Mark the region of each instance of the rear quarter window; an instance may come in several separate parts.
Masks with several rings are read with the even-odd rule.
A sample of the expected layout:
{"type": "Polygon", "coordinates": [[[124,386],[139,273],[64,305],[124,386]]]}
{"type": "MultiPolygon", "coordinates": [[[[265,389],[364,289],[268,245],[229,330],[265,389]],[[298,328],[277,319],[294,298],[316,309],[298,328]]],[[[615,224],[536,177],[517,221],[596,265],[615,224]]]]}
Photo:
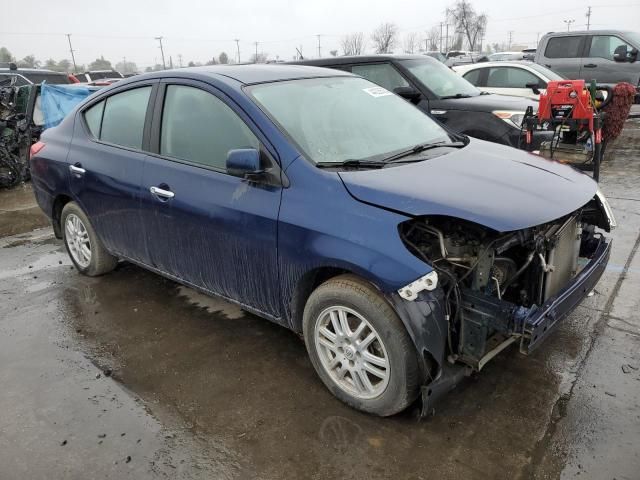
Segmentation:
{"type": "Polygon", "coordinates": [[[581,57],[582,36],[564,36],[562,37],[554,37],[549,39],[545,51],[545,57],[550,58],[576,58],[581,57]]]}
{"type": "Polygon", "coordinates": [[[474,69],[464,74],[463,77],[465,79],[471,83],[475,86],[479,86],[482,69],[474,69]]]}

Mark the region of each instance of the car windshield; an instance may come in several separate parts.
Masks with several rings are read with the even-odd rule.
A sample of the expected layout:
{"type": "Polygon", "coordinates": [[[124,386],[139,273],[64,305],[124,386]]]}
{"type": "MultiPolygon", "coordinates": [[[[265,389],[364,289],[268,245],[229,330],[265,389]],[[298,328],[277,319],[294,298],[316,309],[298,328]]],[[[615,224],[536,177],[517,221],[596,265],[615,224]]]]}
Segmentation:
{"type": "Polygon", "coordinates": [[[481,92],[474,86],[442,63],[418,59],[412,59],[410,60],[402,60],[401,64],[406,68],[421,82],[432,92],[439,97],[457,97],[478,96],[481,92]]]}
{"type": "Polygon", "coordinates": [[[250,95],[299,147],[310,160],[317,163],[333,162],[338,163],[353,160],[380,160],[395,153],[427,143],[452,141],[447,132],[433,120],[408,102],[377,85],[359,77],[332,77],[307,79],[257,85],[247,89],[250,95]]]}
{"type": "Polygon", "coordinates": [[[89,74],[92,80],[105,79],[119,78],[123,78],[122,74],[116,71],[90,71],[89,74]]]}
{"type": "Polygon", "coordinates": [[[538,64],[532,63],[527,65],[532,69],[543,75],[548,78],[549,81],[557,81],[564,80],[567,78],[555,72],[554,72],[548,68],[538,64]]]}

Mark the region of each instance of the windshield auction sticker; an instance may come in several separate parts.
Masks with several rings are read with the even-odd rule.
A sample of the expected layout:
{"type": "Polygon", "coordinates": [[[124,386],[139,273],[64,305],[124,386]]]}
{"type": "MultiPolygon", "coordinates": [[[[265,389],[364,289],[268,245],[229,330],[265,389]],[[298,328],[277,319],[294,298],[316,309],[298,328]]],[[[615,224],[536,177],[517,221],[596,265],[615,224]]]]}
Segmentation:
{"type": "Polygon", "coordinates": [[[374,97],[381,97],[386,96],[393,95],[392,92],[391,92],[387,90],[382,87],[369,87],[371,88],[367,88],[363,89],[363,91],[374,97]]]}

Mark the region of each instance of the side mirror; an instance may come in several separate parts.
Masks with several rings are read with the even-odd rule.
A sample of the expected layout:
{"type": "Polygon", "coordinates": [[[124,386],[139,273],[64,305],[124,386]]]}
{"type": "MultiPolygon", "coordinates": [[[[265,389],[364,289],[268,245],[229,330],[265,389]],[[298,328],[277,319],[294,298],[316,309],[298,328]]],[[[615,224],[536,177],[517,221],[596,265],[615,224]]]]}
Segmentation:
{"type": "Polygon", "coordinates": [[[402,87],[398,87],[393,90],[394,93],[400,96],[405,99],[415,103],[420,99],[421,93],[414,88],[410,86],[404,86],[402,87]]]}
{"type": "Polygon", "coordinates": [[[638,49],[635,48],[631,50],[628,55],[628,61],[631,63],[635,62],[637,60],[638,54],[638,49]]]}
{"type": "Polygon", "coordinates": [[[531,82],[533,83],[528,83],[524,86],[532,90],[534,94],[538,95],[541,93],[540,90],[540,86],[538,82],[531,82]]]}
{"type": "Polygon", "coordinates": [[[248,178],[258,176],[264,173],[264,170],[261,164],[260,155],[259,151],[251,148],[245,149],[234,149],[229,151],[227,155],[226,164],[227,173],[234,176],[248,178]]]}
{"type": "MultiPolygon", "coordinates": [[[[625,62],[629,61],[628,53],[626,45],[619,45],[615,50],[613,56],[614,61],[617,62],[625,62]]],[[[634,51],[630,52],[632,54],[633,52],[634,51]]]]}

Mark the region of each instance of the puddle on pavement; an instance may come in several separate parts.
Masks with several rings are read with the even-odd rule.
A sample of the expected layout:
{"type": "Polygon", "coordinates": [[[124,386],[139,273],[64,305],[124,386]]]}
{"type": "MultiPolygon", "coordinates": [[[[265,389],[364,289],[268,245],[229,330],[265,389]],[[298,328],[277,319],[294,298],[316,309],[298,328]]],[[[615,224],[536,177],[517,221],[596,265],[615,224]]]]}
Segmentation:
{"type": "MultiPolygon", "coordinates": [[[[481,376],[469,379],[442,402],[435,417],[419,423],[415,407],[393,418],[381,419],[358,413],[333,398],[318,379],[309,361],[302,341],[290,331],[241,310],[236,306],[201,294],[131,265],[123,264],[113,273],[96,279],[70,275],[64,293],[71,308],[70,327],[82,332],[82,342],[98,363],[112,366],[114,377],[142,398],[160,419],[167,412],[177,413],[196,435],[208,437],[236,454],[267,478],[339,477],[348,478],[379,477],[414,472],[416,478],[438,472],[439,478],[495,476],[496,472],[520,472],[541,436],[557,394],[561,377],[556,369],[580,349],[580,342],[557,356],[552,350],[548,356],[524,358],[513,349],[486,367],[481,376]],[[505,448],[522,454],[504,457],[505,448]]],[[[564,341],[572,342],[570,332],[564,341]]]]}

